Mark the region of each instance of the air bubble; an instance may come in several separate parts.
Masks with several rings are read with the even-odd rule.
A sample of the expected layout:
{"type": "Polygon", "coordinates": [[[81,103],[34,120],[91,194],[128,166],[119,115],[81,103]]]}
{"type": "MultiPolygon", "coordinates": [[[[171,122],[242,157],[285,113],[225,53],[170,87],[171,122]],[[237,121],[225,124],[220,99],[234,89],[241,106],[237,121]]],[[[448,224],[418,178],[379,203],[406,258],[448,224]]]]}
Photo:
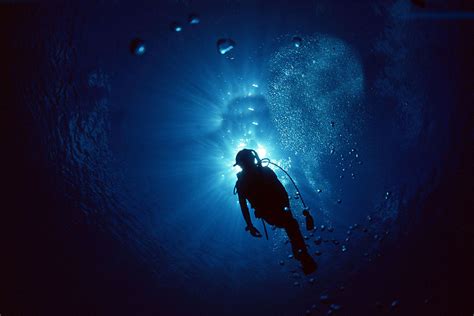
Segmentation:
{"type": "Polygon", "coordinates": [[[130,44],[130,51],[133,55],[138,56],[140,56],[144,54],[146,50],[145,42],[142,39],[136,38],[132,40],[130,44]]]}
{"type": "Polygon", "coordinates": [[[302,45],[302,41],[301,37],[295,36],[292,38],[292,42],[295,47],[298,48],[302,45]]]}
{"type": "Polygon", "coordinates": [[[327,295],[321,295],[320,297],[320,301],[323,303],[328,303],[329,301],[329,296],[327,295]]]}
{"type": "Polygon", "coordinates": [[[314,239],[314,243],[317,245],[320,245],[322,242],[322,238],[321,236],[317,236],[315,240],[314,239]]]}
{"type": "Polygon", "coordinates": [[[182,25],[178,22],[172,22],[170,25],[170,29],[175,32],[181,32],[183,29],[182,25]]]}
{"type": "Polygon", "coordinates": [[[216,44],[217,44],[217,46],[219,53],[223,55],[226,54],[234,48],[236,44],[232,39],[226,38],[228,39],[219,39],[216,44]]]}
{"type": "Polygon", "coordinates": [[[188,23],[191,25],[195,25],[200,23],[200,19],[198,15],[196,14],[190,14],[188,18],[188,23]]]}
{"type": "Polygon", "coordinates": [[[330,307],[332,310],[337,311],[341,309],[341,306],[337,304],[331,304],[330,307]]]}

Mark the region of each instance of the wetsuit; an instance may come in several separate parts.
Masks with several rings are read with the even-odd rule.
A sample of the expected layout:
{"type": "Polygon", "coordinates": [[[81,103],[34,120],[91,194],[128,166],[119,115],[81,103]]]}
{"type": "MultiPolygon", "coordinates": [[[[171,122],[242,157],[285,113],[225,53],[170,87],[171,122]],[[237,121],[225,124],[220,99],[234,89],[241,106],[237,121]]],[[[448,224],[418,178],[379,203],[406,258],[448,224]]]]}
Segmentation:
{"type": "Polygon", "coordinates": [[[296,258],[303,252],[307,252],[306,246],[297,222],[289,210],[289,202],[288,194],[272,169],[267,166],[263,167],[260,166],[243,171],[237,174],[238,179],[236,183],[236,189],[239,195],[239,199],[242,209],[247,208],[246,201],[247,199],[255,211],[256,218],[262,218],[269,224],[285,229],[292,247],[293,252],[296,258]],[[288,207],[286,212],[285,207],[288,207]]]}

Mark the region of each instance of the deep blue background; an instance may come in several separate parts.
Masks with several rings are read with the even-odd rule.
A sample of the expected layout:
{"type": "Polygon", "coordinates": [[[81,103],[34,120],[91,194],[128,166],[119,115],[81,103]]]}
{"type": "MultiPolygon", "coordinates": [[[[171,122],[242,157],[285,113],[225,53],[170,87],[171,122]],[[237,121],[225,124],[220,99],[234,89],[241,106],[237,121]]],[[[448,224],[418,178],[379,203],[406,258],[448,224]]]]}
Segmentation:
{"type": "MultiPolygon", "coordinates": [[[[328,294],[332,303],[342,305],[341,315],[374,315],[398,313],[402,315],[468,315],[474,311],[470,294],[473,290],[472,166],[473,156],[473,6],[464,1],[428,1],[424,9],[402,0],[380,3],[355,1],[177,1],[140,3],[110,2],[68,5],[0,4],[1,37],[2,153],[2,188],[0,314],[42,314],[275,315],[327,314],[328,306],[319,300],[320,295],[328,294]],[[232,192],[236,170],[231,167],[245,131],[254,132],[244,146],[264,146],[269,157],[285,166],[294,177],[313,212],[318,228],[312,235],[304,231],[312,254],[321,250],[316,274],[304,277],[295,261],[287,258],[290,251],[282,231],[269,229],[270,241],[252,239],[244,230],[244,223],[232,192]],[[216,39],[230,37],[238,44],[227,56],[217,53],[216,39]],[[146,42],[147,50],[143,56],[133,56],[129,50],[130,41],[138,36],[146,42]],[[324,103],[325,84],[342,93],[324,103]],[[339,41],[343,50],[325,50],[325,38],[339,41]],[[302,65],[311,58],[324,65],[324,73],[302,65]],[[185,22],[190,13],[198,13],[202,22],[192,27],[185,22]],[[357,64],[362,86],[352,85],[352,66],[357,64]],[[169,24],[180,20],[184,27],[181,33],[171,32],[169,24]],[[290,41],[296,34],[304,40],[299,52],[290,41]],[[274,62],[279,53],[291,56],[286,63],[274,62]],[[318,235],[327,241],[317,247],[313,241],[318,235]],[[333,227],[335,232],[321,231],[320,225],[333,227]],[[331,59],[342,51],[345,60],[331,59]],[[357,223],[359,227],[348,233],[349,226],[357,223]],[[285,85],[274,88],[279,79],[285,85]]],[[[292,201],[295,214],[301,222],[299,201],[292,201]]],[[[292,196],[294,191],[282,174],[277,172],[292,196]]]]}

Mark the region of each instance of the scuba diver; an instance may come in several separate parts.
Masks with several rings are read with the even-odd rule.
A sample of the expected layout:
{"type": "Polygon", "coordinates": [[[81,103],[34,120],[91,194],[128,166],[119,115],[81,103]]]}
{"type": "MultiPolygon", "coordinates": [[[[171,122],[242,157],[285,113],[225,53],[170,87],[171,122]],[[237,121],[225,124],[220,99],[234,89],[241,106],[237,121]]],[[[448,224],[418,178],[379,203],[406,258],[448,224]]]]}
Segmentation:
{"type": "MultiPolygon", "coordinates": [[[[308,275],[317,269],[317,264],[309,254],[298,224],[298,223],[291,213],[288,194],[284,187],[277,177],[273,170],[267,166],[262,166],[262,161],[255,150],[247,149],[243,149],[237,152],[235,166],[240,166],[242,171],[237,174],[237,181],[234,190],[234,194],[238,193],[239,202],[244,219],[247,225],[245,229],[254,237],[262,237],[261,233],[253,226],[249,211],[247,204],[247,199],[255,212],[255,218],[264,220],[269,224],[280,228],[284,228],[291,244],[293,255],[302,264],[303,272],[308,275]]],[[[309,213],[305,207],[305,217],[309,213]]]]}

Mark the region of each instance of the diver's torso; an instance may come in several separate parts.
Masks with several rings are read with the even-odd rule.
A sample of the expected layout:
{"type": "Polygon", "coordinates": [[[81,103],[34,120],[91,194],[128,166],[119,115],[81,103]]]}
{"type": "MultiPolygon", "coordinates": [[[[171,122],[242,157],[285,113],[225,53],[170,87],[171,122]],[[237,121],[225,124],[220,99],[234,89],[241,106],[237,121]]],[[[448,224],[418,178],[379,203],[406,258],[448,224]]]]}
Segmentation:
{"type": "Polygon", "coordinates": [[[252,170],[240,173],[237,183],[237,189],[240,194],[244,195],[254,209],[258,211],[270,212],[271,211],[281,211],[285,206],[289,206],[288,195],[285,189],[272,170],[268,167],[259,167],[252,170]]]}

